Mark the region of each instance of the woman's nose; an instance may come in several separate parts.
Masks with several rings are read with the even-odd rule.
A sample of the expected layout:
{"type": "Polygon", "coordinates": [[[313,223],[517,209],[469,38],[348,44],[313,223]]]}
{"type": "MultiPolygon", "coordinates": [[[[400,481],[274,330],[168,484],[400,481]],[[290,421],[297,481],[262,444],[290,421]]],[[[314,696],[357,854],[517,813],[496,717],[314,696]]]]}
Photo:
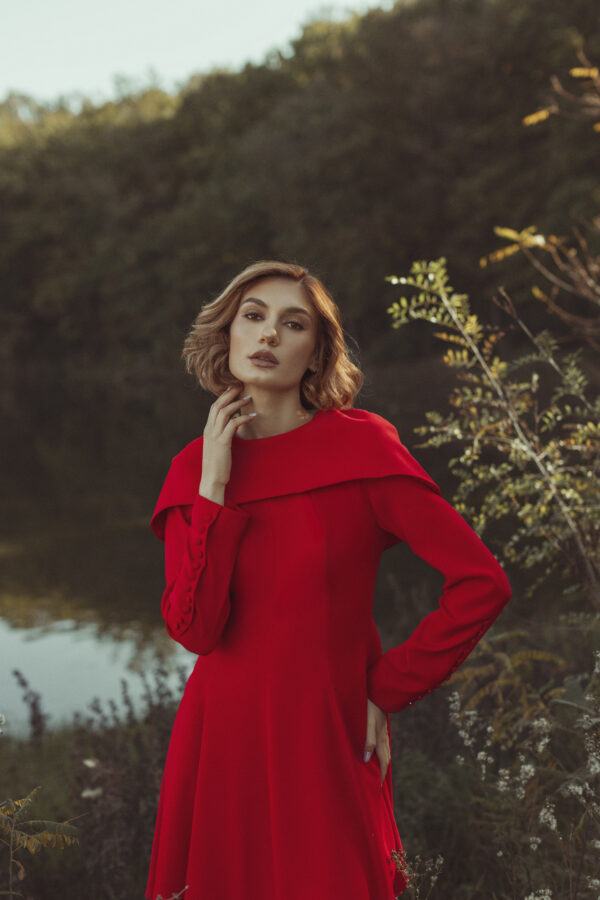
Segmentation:
{"type": "Polygon", "coordinates": [[[277,333],[275,327],[263,328],[263,335],[267,340],[271,341],[277,338],[277,333]]]}

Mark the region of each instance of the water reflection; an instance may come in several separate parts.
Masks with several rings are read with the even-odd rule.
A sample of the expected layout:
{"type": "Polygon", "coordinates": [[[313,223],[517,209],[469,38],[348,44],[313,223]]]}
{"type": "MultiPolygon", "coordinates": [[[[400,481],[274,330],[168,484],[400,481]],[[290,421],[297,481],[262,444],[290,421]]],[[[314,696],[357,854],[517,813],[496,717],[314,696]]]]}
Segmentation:
{"type": "MultiPolygon", "coordinates": [[[[71,723],[73,711],[89,712],[88,705],[97,696],[105,706],[110,697],[120,706],[121,690],[120,679],[125,678],[136,711],[143,712],[143,705],[138,703],[144,691],[143,682],[136,672],[153,668],[157,658],[156,647],[151,645],[140,650],[136,636],[123,633],[120,640],[112,639],[109,635],[99,636],[94,624],[83,626],[71,619],[28,629],[16,629],[0,621],[0,660],[1,708],[6,718],[5,733],[13,737],[25,737],[29,734],[28,708],[23,701],[23,691],[12,673],[17,668],[23,673],[32,690],[40,694],[41,711],[48,715],[47,728],[52,729],[71,723]]],[[[166,654],[161,655],[161,660],[168,672],[167,685],[176,693],[180,682],[175,667],[186,667],[186,676],[191,673],[196,657],[173,642],[165,632],[166,654]]]]}

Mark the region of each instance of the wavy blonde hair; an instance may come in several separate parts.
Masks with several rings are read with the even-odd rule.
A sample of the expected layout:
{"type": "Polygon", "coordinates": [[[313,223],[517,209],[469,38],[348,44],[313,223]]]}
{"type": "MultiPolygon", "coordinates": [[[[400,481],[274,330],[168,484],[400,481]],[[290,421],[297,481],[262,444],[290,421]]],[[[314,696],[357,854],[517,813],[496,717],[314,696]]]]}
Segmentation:
{"type": "Polygon", "coordinates": [[[301,380],[300,393],[302,405],[309,409],[351,408],[364,380],[363,372],[351,361],[350,352],[345,341],[340,311],[320,280],[300,265],[272,260],[262,260],[249,265],[232,280],[217,298],[204,304],[194,320],[183,346],[182,355],[187,372],[194,375],[202,388],[218,396],[230,385],[241,386],[241,382],[231,374],[228,363],[229,351],[229,327],[237,312],[243,294],[257,282],[269,277],[292,279],[300,285],[307,300],[317,313],[317,328],[316,347],[318,358],[316,373],[307,369],[301,380]]]}

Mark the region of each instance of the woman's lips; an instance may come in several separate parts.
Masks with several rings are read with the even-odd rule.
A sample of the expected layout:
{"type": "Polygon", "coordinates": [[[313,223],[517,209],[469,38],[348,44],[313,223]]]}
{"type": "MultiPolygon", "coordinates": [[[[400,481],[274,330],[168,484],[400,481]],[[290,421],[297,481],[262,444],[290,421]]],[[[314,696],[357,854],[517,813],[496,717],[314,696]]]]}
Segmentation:
{"type": "Polygon", "coordinates": [[[275,367],[278,363],[265,359],[258,357],[251,357],[250,361],[257,366],[262,367],[275,367]]]}

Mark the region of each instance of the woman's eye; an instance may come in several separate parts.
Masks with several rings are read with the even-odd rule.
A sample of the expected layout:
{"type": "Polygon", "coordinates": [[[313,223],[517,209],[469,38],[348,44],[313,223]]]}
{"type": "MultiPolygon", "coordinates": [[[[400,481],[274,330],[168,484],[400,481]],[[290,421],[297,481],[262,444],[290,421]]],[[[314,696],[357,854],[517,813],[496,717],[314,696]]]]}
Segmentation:
{"type": "MultiPolygon", "coordinates": [[[[304,326],[300,323],[294,320],[289,320],[289,323],[297,327],[293,330],[299,330],[297,329],[303,330],[304,326]]],[[[250,312],[243,315],[247,318],[254,316],[258,316],[258,318],[262,318],[260,314],[255,312],[250,312]]]]}

